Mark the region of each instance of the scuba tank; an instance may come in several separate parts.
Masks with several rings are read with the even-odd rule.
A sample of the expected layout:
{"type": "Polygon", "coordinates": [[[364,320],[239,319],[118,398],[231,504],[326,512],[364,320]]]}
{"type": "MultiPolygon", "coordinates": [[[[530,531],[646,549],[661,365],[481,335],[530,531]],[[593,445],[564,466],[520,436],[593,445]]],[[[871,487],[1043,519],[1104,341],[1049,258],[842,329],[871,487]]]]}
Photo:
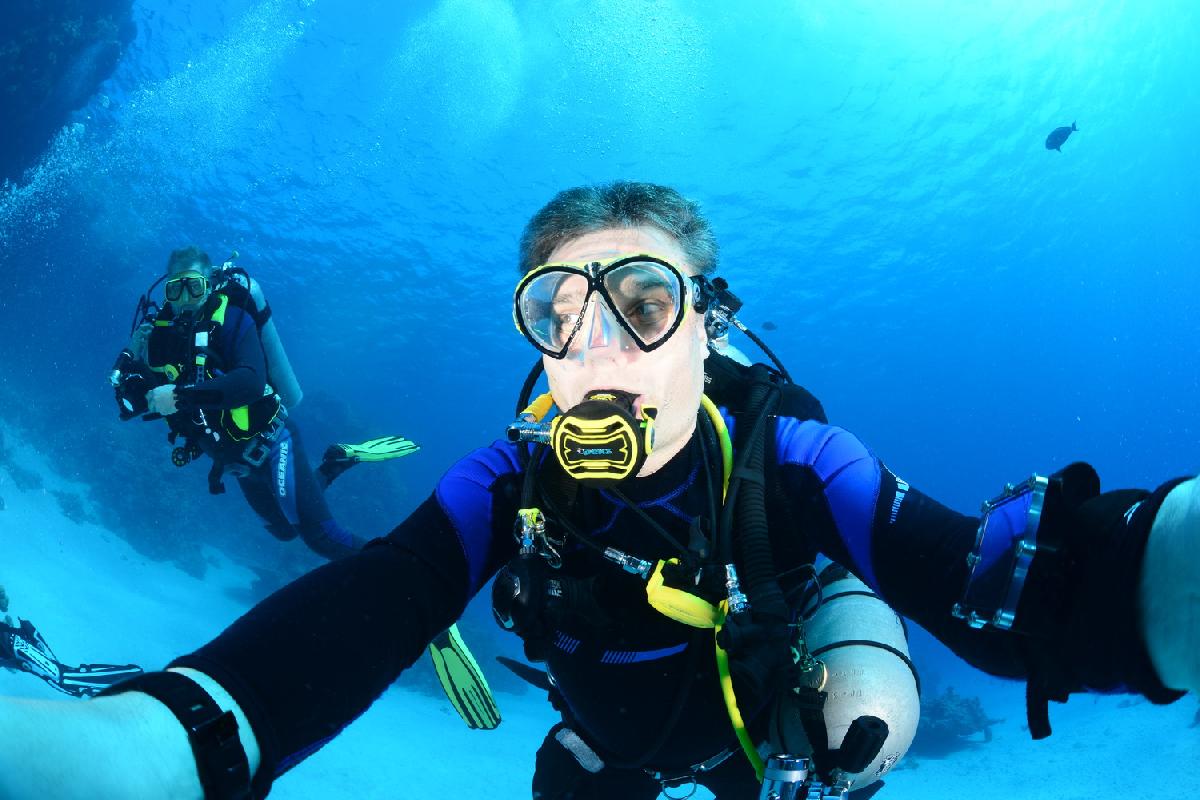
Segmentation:
{"type": "Polygon", "coordinates": [[[881,779],[908,751],[916,731],[920,713],[919,680],[908,653],[906,632],[898,615],[857,578],[838,565],[830,562],[810,588],[802,607],[804,638],[812,656],[825,664],[826,674],[816,691],[823,695],[823,707],[817,694],[803,690],[782,692],[773,709],[769,735],[772,753],[811,755],[818,766],[831,760],[829,754],[841,748],[854,721],[861,717],[874,717],[886,723],[886,738],[875,756],[863,768],[844,776],[848,787],[857,790],[881,779]]]}

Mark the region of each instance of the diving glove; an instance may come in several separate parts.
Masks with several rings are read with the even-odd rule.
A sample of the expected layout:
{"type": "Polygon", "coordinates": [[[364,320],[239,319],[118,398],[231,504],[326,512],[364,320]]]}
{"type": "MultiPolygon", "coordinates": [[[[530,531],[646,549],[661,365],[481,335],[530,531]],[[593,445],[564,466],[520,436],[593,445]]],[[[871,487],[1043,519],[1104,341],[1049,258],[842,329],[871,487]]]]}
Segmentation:
{"type": "Polygon", "coordinates": [[[445,693],[466,724],[472,729],[494,729],[500,724],[501,718],[489,686],[473,656],[465,644],[457,628],[455,624],[446,631],[438,635],[429,646],[430,656],[445,693]]]}

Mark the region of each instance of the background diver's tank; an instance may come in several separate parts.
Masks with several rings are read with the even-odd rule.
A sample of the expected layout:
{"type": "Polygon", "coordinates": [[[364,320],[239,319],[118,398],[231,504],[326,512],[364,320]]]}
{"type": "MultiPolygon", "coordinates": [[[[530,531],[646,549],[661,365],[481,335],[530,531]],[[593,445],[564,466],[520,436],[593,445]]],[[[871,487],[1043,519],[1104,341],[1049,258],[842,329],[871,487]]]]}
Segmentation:
{"type": "MultiPolygon", "coordinates": [[[[851,723],[861,715],[870,715],[886,721],[889,734],[875,759],[854,776],[850,788],[856,791],[881,779],[907,752],[915,734],[920,714],[919,681],[909,659],[906,632],[898,615],[863,583],[838,564],[828,563],[807,593],[801,606],[806,640],[811,654],[826,664],[824,716],[829,748],[839,748],[851,723]]],[[[773,711],[770,734],[772,752],[809,756],[812,752],[797,709],[797,696],[786,691],[773,711]]]]}
{"type": "Polygon", "coordinates": [[[279,396],[283,404],[289,411],[295,409],[303,399],[303,393],[285,351],[260,284],[254,279],[239,269],[236,273],[227,275],[227,279],[235,281],[247,287],[254,302],[255,309],[252,315],[259,324],[260,335],[264,350],[267,368],[267,381],[279,396]],[[259,322],[265,314],[266,322],[259,322]]]}

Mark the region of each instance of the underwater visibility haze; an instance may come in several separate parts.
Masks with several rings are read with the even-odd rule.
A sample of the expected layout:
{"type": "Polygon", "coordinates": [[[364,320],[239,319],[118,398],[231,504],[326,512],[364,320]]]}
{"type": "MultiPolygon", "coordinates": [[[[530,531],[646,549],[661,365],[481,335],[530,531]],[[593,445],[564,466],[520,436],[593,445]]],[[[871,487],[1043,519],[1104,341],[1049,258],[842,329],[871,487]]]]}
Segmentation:
{"type": "MultiPolygon", "coordinates": [[[[966,513],[1010,483],[1084,459],[1097,467],[1105,488],[1147,486],[1197,471],[1200,289],[1199,4],[1171,0],[954,3],[932,0],[709,3],[680,0],[133,0],[23,1],[0,13],[6,130],[0,133],[0,581],[16,614],[32,617],[62,655],[158,667],[214,635],[266,592],[321,562],[299,543],[274,540],[238,495],[209,496],[204,466],[174,467],[160,425],[119,421],[106,375],[128,336],[136,302],[176,248],[195,243],[219,262],[232,255],[262,285],[305,399],[294,412],[313,457],[329,442],[399,434],[422,446],[414,456],[348,473],[328,494],[337,519],[361,536],[382,536],[423,501],[456,458],[503,435],[535,353],[512,325],[517,240],[528,217],[564,187],[622,179],[667,183],[702,204],[722,245],[718,272],[745,303],[739,317],[769,343],[799,383],[911,484],[966,513]]],[[[928,701],[958,694],[970,718],[952,747],[913,749],[879,797],[1101,797],[1152,785],[1158,797],[1189,797],[1200,755],[1194,696],[1162,709],[1125,697],[1076,696],[1050,709],[1055,736],[1033,743],[1024,729],[1023,685],[987,678],[917,630],[912,644],[928,701]]],[[[543,697],[494,661],[521,650],[491,622],[486,589],[462,622],[506,718],[496,731],[466,731],[420,664],[342,737],[275,785],[279,797],[527,797],[535,750],[554,718],[543,697]]],[[[0,694],[54,695],[36,679],[0,671],[0,694]]]]}

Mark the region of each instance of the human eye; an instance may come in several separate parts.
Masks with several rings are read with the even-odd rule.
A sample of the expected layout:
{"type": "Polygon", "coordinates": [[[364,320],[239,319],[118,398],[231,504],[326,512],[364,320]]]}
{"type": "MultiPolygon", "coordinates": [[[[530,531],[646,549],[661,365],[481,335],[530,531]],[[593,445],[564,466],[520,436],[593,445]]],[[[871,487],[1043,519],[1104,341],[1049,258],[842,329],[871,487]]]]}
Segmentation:
{"type": "Polygon", "coordinates": [[[660,295],[653,293],[649,295],[637,298],[626,306],[624,315],[629,324],[643,337],[658,333],[664,325],[664,320],[669,316],[671,308],[664,292],[660,295]]]}
{"type": "Polygon", "coordinates": [[[580,316],[579,311],[554,311],[552,318],[553,338],[558,343],[562,343],[573,331],[578,323],[580,316]]]}

